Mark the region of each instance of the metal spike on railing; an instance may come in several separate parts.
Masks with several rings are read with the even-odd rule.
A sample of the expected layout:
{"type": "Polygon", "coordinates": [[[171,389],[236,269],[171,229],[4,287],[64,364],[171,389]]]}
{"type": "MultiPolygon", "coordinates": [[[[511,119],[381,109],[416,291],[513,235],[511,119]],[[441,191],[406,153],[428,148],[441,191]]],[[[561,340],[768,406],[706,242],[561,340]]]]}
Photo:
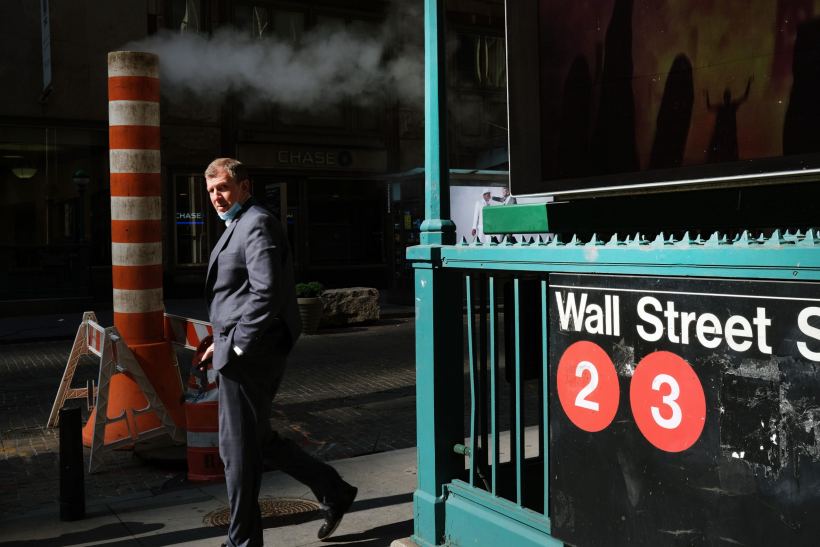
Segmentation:
{"type": "Polygon", "coordinates": [[[620,241],[618,238],[618,234],[616,232],[610,239],[607,245],[612,246],[624,245],[625,243],[624,241],[620,241]]]}
{"type": "Polygon", "coordinates": [[[595,246],[602,245],[605,243],[602,240],[598,239],[597,234],[593,233],[587,245],[591,246],[595,246]]]}
{"type": "Polygon", "coordinates": [[[705,246],[717,246],[725,243],[725,236],[723,236],[723,241],[721,241],[721,235],[715,230],[705,242],[705,246]]]}
{"type": "Polygon", "coordinates": [[[765,235],[764,233],[760,233],[760,234],[756,239],[756,241],[760,244],[765,244],[768,238],[765,235]]]}
{"type": "Polygon", "coordinates": [[[814,246],[820,244],[820,234],[818,234],[816,230],[812,229],[808,229],[806,232],[804,237],[800,239],[797,243],[800,246],[814,246]]]}
{"type": "Polygon", "coordinates": [[[674,243],[678,246],[691,246],[694,242],[690,235],[690,231],[685,231],[680,240],[679,240],[674,243]]]}
{"type": "Polygon", "coordinates": [[[749,236],[749,231],[745,230],[735,238],[734,243],[742,245],[749,245],[755,242],[752,238],[751,240],[749,236]]]}
{"type": "Polygon", "coordinates": [[[663,232],[660,232],[655,238],[652,242],[652,245],[661,246],[662,246],[666,244],[666,240],[663,232]]]}
{"type": "Polygon", "coordinates": [[[562,243],[560,238],[558,234],[554,234],[552,238],[548,243],[550,246],[555,247],[563,246],[564,244],[562,243]]]}
{"type": "Polygon", "coordinates": [[[782,237],[790,242],[795,243],[799,242],[801,240],[803,233],[799,230],[794,231],[796,232],[791,232],[791,230],[787,230],[782,237]]]}
{"type": "Polygon", "coordinates": [[[577,235],[573,234],[573,235],[570,240],[566,245],[569,246],[575,246],[579,244],[577,235]]]}
{"type": "Polygon", "coordinates": [[[779,229],[775,229],[770,238],[763,245],[770,246],[780,246],[789,243],[793,243],[790,241],[788,241],[782,237],[779,229]]]}
{"type": "Polygon", "coordinates": [[[647,245],[649,242],[645,239],[643,237],[641,233],[637,231],[634,237],[630,242],[629,238],[627,238],[627,242],[629,242],[631,246],[636,246],[647,245]]]}
{"type": "Polygon", "coordinates": [[[705,242],[700,233],[697,233],[695,239],[694,237],[693,243],[699,245],[703,245],[705,242]]]}
{"type": "Polygon", "coordinates": [[[535,243],[540,246],[540,245],[544,245],[547,243],[541,235],[539,234],[536,239],[535,243]]]}
{"type": "Polygon", "coordinates": [[[462,238],[460,242],[460,245],[464,246],[468,245],[468,243],[466,237],[467,236],[462,236],[462,238]]]}

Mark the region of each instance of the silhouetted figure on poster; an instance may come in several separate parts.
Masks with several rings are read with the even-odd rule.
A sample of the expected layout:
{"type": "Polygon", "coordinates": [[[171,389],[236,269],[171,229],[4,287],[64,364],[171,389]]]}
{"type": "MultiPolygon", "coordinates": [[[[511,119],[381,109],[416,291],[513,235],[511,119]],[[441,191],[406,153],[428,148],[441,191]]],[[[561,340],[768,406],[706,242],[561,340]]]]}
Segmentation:
{"type": "Polygon", "coordinates": [[[632,48],[632,22],[633,0],[616,0],[606,36],[601,83],[601,92],[597,120],[591,144],[592,159],[599,173],[616,173],[636,171],[639,167],[635,137],[635,112],[632,88],[633,71],[632,48]]]}
{"type": "Polygon", "coordinates": [[[559,132],[558,155],[558,175],[569,177],[583,175],[589,173],[589,141],[592,87],[592,83],[589,66],[584,56],[578,56],[573,62],[568,73],[564,86],[559,132]]]}
{"type": "Polygon", "coordinates": [[[716,105],[711,105],[708,89],[705,93],[708,112],[716,112],[715,129],[707,153],[707,163],[734,161],[739,159],[737,137],[737,124],[736,117],[738,109],[748,98],[753,77],[748,79],[744,95],[740,99],[732,100],[731,90],[727,87],[724,91],[722,104],[716,105]]]}
{"type": "Polygon", "coordinates": [[[689,131],[694,100],[694,88],[691,62],[685,54],[679,54],[674,60],[666,80],[664,91],[656,122],[656,131],[650,157],[650,168],[672,168],[681,166],[689,131]]]}
{"type": "Polygon", "coordinates": [[[788,107],[784,118],[783,137],[783,155],[815,152],[820,151],[820,99],[820,38],[820,19],[813,19],[804,23],[798,27],[794,48],[793,67],[793,82],[788,107]]]}

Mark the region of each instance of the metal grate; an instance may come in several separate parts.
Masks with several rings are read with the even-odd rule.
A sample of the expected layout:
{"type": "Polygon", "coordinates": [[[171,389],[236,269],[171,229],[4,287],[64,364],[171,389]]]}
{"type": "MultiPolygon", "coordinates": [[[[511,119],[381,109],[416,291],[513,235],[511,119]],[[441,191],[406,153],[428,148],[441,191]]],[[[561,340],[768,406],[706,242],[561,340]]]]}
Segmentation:
{"type": "MultiPolygon", "coordinates": [[[[265,523],[267,527],[275,527],[309,520],[315,516],[314,514],[320,510],[320,506],[317,502],[294,498],[261,498],[259,502],[262,518],[270,521],[265,523]]],[[[204,517],[203,522],[206,526],[217,527],[228,526],[230,519],[230,508],[220,508],[209,513],[204,517]]]]}

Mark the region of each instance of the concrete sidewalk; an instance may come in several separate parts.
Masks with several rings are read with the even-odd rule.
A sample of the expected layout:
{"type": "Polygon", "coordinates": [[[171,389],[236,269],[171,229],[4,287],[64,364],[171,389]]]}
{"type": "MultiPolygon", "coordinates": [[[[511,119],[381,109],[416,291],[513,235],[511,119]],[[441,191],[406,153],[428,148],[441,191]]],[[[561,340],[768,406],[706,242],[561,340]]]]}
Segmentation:
{"type": "MultiPolygon", "coordinates": [[[[67,545],[144,546],[184,545],[188,546],[219,545],[225,539],[226,527],[207,525],[226,513],[227,503],[224,482],[167,491],[157,495],[147,493],[110,500],[104,503],[88,503],[84,520],[62,523],[55,508],[41,509],[0,522],[0,547],[21,546],[63,546],[67,545]]],[[[410,448],[340,460],[331,463],[346,480],[360,488],[356,501],[331,539],[322,543],[315,537],[321,523],[321,514],[315,511],[293,515],[284,522],[283,517],[265,517],[264,544],[289,547],[350,544],[372,546],[389,546],[392,541],[410,536],[413,531],[412,494],[416,486],[416,449],[410,448]]],[[[276,470],[264,475],[260,498],[263,508],[290,500],[315,501],[308,488],[276,470]]]]}

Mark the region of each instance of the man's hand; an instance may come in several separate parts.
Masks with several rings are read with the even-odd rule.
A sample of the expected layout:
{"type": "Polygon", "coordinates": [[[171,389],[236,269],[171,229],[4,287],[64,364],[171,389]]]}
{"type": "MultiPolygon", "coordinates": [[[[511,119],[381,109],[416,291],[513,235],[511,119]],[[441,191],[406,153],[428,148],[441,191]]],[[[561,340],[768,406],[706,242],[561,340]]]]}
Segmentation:
{"type": "Polygon", "coordinates": [[[204,352],[200,361],[200,368],[204,368],[202,364],[206,363],[212,359],[214,351],[214,345],[212,342],[209,347],[204,352]]]}

